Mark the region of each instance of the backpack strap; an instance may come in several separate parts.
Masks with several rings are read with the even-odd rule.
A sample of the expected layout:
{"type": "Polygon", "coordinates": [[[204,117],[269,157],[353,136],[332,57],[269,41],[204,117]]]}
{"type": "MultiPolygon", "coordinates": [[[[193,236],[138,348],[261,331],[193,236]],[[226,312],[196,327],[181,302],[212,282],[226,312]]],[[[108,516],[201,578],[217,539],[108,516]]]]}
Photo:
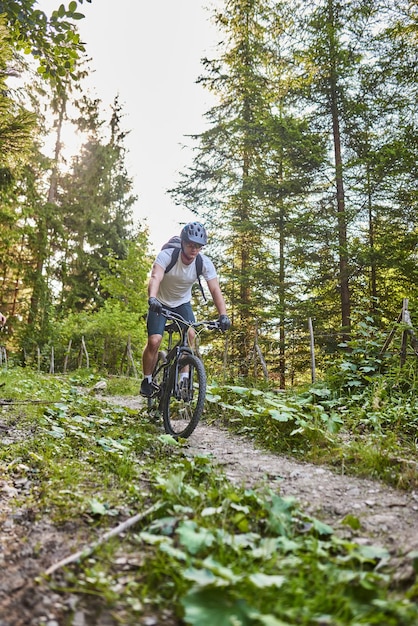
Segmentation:
{"type": "Polygon", "coordinates": [[[180,252],[180,248],[176,247],[173,247],[172,250],[173,250],[170,262],[169,263],[165,270],[165,273],[168,273],[174,266],[177,262],[180,252]]]}
{"type": "Polygon", "coordinates": [[[203,299],[207,302],[207,299],[201,282],[201,278],[203,267],[203,260],[201,254],[199,253],[196,258],[196,268],[198,281],[200,290],[202,294],[203,299]]]}
{"type": "MultiPolygon", "coordinates": [[[[199,253],[196,258],[196,267],[197,277],[199,285],[200,290],[205,301],[207,301],[201,281],[201,277],[203,268],[203,260],[201,254],[199,253]]],[[[165,270],[165,273],[168,273],[174,266],[177,262],[180,252],[180,248],[174,247],[173,250],[171,259],[168,265],[165,270]]]]}

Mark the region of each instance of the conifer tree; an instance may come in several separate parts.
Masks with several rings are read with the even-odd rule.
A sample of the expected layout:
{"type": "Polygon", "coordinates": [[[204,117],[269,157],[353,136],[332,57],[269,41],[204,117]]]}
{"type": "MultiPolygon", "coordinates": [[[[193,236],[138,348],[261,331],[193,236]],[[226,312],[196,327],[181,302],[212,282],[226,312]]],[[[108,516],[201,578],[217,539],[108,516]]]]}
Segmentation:
{"type": "Polygon", "coordinates": [[[280,327],[280,384],[284,386],[285,368],[285,325],[292,296],[292,264],[290,252],[295,220],[313,173],[323,160],[324,143],[318,135],[313,136],[304,120],[293,116],[291,75],[292,59],[288,49],[293,20],[288,6],[258,0],[226,2],[224,11],[216,15],[217,24],[225,34],[220,60],[204,61],[205,74],[200,80],[219,98],[219,104],[206,114],[212,128],[198,137],[199,145],[193,166],[173,192],[178,201],[184,203],[213,225],[223,264],[220,269],[225,281],[225,289],[233,314],[233,334],[232,359],[240,365],[239,374],[248,377],[254,346],[255,336],[267,346],[273,333],[280,327]]]}
{"type": "Polygon", "coordinates": [[[81,148],[80,155],[74,158],[71,172],[60,177],[58,196],[63,225],[62,236],[62,250],[59,263],[60,299],[61,314],[79,310],[94,310],[101,306],[105,296],[100,285],[100,275],[108,266],[108,256],[123,260],[126,254],[126,241],[131,236],[132,216],[131,208],[136,199],[132,192],[132,182],[126,171],[124,140],[126,134],[121,127],[121,108],[116,98],[108,128],[108,139],[103,136],[102,123],[97,111],[98,103],[84,98],[80,117],[84,132],[88,131],[88,138],[81,148]]]}

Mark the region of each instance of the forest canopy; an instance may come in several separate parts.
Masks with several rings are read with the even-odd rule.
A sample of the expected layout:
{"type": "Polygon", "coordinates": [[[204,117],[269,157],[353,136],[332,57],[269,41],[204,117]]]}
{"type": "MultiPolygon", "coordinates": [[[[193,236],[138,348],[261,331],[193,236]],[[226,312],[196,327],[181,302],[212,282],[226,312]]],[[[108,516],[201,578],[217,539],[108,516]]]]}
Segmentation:
{"type": "MultiPolygon", "coordinates": [[[[228,347],[230,377],[259,375],[264,361],[268,374],[285,386],[306,375],[309,353],[308,323],[313,324],[320,367],[353,335],[357,321],[367,316],[372,327],[384,332],[391,328],[407,298],[414,325],[417,299],[417,58],[417,24],[415,8],[407,1],[319,0],[292,3],[267,0],[227,0],[211,15],[221,39],[213,58],[203,58],[199,82],[214,95],[216,104],[206,113],[207,130],[194,137],[194,159],[170,193],[175,202],[190,209],[215,234],[208,249],[218,268],[233,324],[228,347]]],[[[89,67],[86,46],[80,40],[76,24],[83,18],[82,1],[58,5],[49,17],[32,0],[0,2],[0,145],[0,252],[1,256],[0,309],[9,317],[9,347],[25,361],[48,360],[53,345],[61,368],[68,342],[86,340],[101,367],[119,368],[118,357],[106,357],[132,341],[137,363],[145,336],[146,278],[151,262],[147,230],[134,222],[132,210],[137,200],[127,168],[123,109],[116,95],[109,120],[102,117],[101,103],[90,97],[83,83],[89,67]],[[62,149],[62,128],[69,123],[85,137],[80,152],[67,158],[62,149]],[[44,152],[44,138],[54,136],[55,148],[52,158],[44,152]],[[104,320],[111,318],[120,330],[115,340],[104,320]],[[10,76],[18,77],[19,88],[9,87],[10,76]]]]}

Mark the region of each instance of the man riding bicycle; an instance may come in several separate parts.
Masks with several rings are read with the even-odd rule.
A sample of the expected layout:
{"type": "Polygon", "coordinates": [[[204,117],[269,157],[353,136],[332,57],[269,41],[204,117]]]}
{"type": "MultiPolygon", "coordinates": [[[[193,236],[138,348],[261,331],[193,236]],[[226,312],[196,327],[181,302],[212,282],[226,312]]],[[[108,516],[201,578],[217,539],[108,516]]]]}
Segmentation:
{"type": "MultiPolygon", "coordinates": [[[[181,244],[181,250],[176,263],[168,273],[164,272],[169,266],[173,253],[173,249],[162,249],[154,261],[148,286],[148,298],[149,309],[147,319],[148,340],[143,353],[143,372],[144,378],[141,384],[140,393],[146,397],[152,397],[157,390],[152,382],[152,372],[158,357],[158,353],[167,319],[161,314],[162,307],[179,314],[188,321],[194,322],[195,318],[191,306],[191,289],[197,279],[196,264],[196,258],[202,249],[207,243],[207,234],[204,226],[198,222],[190,222],[184,226],[180,234],[181,244]]],[[[219,315],[219,327],[223,331],[230,329],[230,321],[227,315],[225,302],[220,287],[216,270],[212,261],[206,255],[202,254],[202,274],[206,281],[219,315]]],[[[182,375],[187,378],[188,374],[186,370],[182,375]]]]}

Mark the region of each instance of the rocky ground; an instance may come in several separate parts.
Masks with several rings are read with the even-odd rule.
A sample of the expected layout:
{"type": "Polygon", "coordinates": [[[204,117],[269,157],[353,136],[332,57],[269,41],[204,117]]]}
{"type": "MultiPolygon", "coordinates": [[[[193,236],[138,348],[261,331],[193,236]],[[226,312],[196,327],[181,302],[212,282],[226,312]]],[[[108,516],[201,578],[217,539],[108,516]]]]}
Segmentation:
{"type": "MultiPolygon", "coordinates": [[[[387,548],[392,562],[396,567],[398,580],[405,581],[413,576],[411,561],[407,556],[410,551],[418,549],[418,492],[397,491],[376,481],[360,479],[331,471],[326,468],[266,453],[254,447],[252,443],[232,434],[217,426],[201,423],[189,440],[184,452],[188,455],[208,455],[220,466],[231,481],[250,487],[267,485],[282,495],[295,497],[303,509],[307,512],[332,525],[337,532],[358,542],[369,543],[387,548]],[[340,522],[348,515],[354,516],[360,520],[360,529],[355,531],[340,522]]],[[[58,594],[46,592],[34,581],[46,568],[84,545],[85,541],[72,525],[57,532],[47,519],[38,520],[30,509],[13,511],[11,503],[13,496],[29,487],[26,480],[9,485],[0,475],[0,626],[63,626],[60,616],[66,607],[62,605],[76,600],[69,595],[64,601],[58,594]]],[[[113,402],[136,408],[142,400],[138,398],[112,398],[113,402]]],[[[92,626],[85,613],[76,611],[73,626],[92,626]]],[[[0,443],[7,443],[7,434],[2,432],[0,423],[0,443]]],[[[158,625],[152,618],[145,626],[158,625]]]]}

